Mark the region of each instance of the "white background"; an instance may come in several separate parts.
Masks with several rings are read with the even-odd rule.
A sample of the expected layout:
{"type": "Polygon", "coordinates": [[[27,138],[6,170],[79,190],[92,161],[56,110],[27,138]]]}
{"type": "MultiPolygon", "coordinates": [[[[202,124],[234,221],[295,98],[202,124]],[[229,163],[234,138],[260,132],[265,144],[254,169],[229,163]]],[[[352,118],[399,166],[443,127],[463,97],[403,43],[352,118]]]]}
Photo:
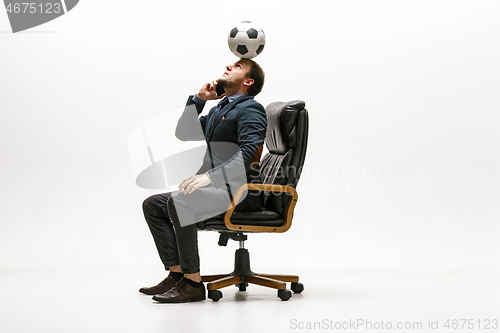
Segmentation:
{"type": "MultiPolygon", "coordinates": [[[[292,229],[283,235],[249,235],[253,266],[298,274],[302,271],[374,272],[494,272],[500,269],[499,221],[500,181],[500,160],[499,151],[500,3],[496,1],[215,1],[102,1],[82,0],[72,11],[56,20],[24,32],[12,34],[6,12],[0,9],[0,269],[49,269],[78,267],[147,269],[161,265],[141,211],[142,199],[157,192],[136,187],[128,152],[128,136],[133,129],[152,118],[183,106],[189,94],[196,93],[203,83],[221,76],[225,65],[238,60],[227,48],[227,33],[241,20],[257,21],[265,30],[268,44],[257,59],[266,72],[266,85],[257,99],[264,105],[277,100],[304,99],[310,114],[310,134],[304,174],[298,186],[299,197],[292,229]]],[[[202,273],[230,269],[235,244],[219,249],[216,232],[200,234],[202,273]]]]}

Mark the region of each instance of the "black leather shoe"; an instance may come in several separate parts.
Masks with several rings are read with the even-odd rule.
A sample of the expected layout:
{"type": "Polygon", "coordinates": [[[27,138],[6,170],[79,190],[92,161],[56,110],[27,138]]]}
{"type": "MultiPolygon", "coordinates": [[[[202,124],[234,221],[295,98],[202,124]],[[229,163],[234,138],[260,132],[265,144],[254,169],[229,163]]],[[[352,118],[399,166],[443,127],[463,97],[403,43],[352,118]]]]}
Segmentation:
{"type": "Polygon", "coordinates": [[[205,296],[206,292],[205,289],[205,285],[198,287],[193,287],[184,278],[176,284],[173,288],[166,292],[162,294],[153,296],[153,300],[163,303],[178,303],[200,301],[205,300],[205,296]]]}
{"type": "Polygon", "coordinates": [[[166,292],[175,286],[178,281],[174,280],[170,274],[168,277],[158,284],[152,287],[144,287],[139,289],[139,292],[149,295],[153,295],[162,294],[166,292]]]}

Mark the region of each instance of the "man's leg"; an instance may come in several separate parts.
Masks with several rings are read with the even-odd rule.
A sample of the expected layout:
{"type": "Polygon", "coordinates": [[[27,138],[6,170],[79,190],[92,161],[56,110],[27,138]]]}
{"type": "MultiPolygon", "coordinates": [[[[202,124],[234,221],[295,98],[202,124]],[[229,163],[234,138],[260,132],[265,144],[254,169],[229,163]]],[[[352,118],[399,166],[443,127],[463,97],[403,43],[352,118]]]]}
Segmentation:
{"type": "Polygon", "coordinates": [[[197,239],[197,230],[196,223],[224,212],[226,211],[229,205],[229,197],[227,191],[220,189],[207,187],[205,188],[200,188],[189,194],[185,194],[181,191],[172,192],[167,202],[168,212],[175,229],[178,248],[179,258],[182,273],[187,274],[199,273],[200,269],[197,239]]]}
{"type": "Polygon", "coordinates": [[[176,273],[177,270],[170,268],[179,266],[179,258],[175,233],[173,226],[168,213],[167,203],[172,193],[154,195],[146,199],[143,204],[143,212],[154,240],[157,250],[166,270],[171,270],[171,273],[160,283],[152,287],[144,287],[139,290],[142,293],[149,295],[161,294],[171,289],[183,277],[182,273],[176,273]]]}
{"type": "Polygon", "coordinates": [[[175,233],[168,211],[167,204],[168,200],[171,196],[171,192],[167,193],[154,195],[146,199],[143,204],[143,210],[145,218],[152,235],[161,260],[166,270],[169,270],[169,267],[180,264],[175,233]]]}
{"type": "Polygon", "coordinates": [[[167,202],[168,213],[174,226],[178,247],[180,266],[169,267],[173,271],[182,271],[185,278],[170,290],[160,295],[156,295],[152,298],[158,302],[171,303],[197,301],[205,299],[205,286],[201,281],[196,222],[216,215],[225,211],[229,205],[229,197],[227,191],[214,188],[209,187],[205,188],[200,188],[189,194],[184,194],[182,191],[172,192],[167,202]]]}
{"type": "MultiPolygon", "coordinates": [[[[181,233],[176,233],[179,244],[197,244],[197,235],[196,228],[186,228],[191,225],[195,226],[194,221],[199,222],[205,219],[217,215],[226,211],[229,204],[229,197],[226,190],[211,188],[203,188],[197,190],[199,195],[195,196],[191,195],[185,196],[180,192],[174,192],[178,197],[170,197],[167,204],[169,215],[173,217],[172,220],[177,229],[181,233]],[[179,219],[176,209],[176,202],[180,210],[185,210],[184,214],[191,214],[191,217],[183,217],[186,219],[191,219],[191,224],[185,227],[177,227],[179,219]]],[[[181,255],[181,263],[184,258],[197,258],[192,266],[187,262],[170,268],[171,271],[179,272],[183,272],[186,277],[197,282],[201,282],[201,276],[199,272],[199,260],[198,249],[196,246],[196,253],[193,254],[195,250],[191,248],[191,254],[188,250],[181,255]],[[194,267],[194,269],[186,269],[190,266],[194,267]],[[181,268],[182,264],[185,269],[181,268]]],[[[246,197],[244,201],[237,205],[235,211],[242,212],[256,211],[261,209],[260,197],[254,194],[246,197]]],[[[181,251],[185,248],[181,246],[181,251]]]]}

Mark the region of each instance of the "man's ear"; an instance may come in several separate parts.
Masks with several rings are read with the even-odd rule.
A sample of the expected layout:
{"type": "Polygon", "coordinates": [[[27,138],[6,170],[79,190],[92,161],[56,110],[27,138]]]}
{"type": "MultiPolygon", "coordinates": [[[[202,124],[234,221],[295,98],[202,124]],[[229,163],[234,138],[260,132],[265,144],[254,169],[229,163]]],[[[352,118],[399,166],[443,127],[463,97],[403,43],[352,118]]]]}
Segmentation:
{"type": "Polygon", "coordinates": [[[247,86],[251,86],[254,82],[254,79],[250,78],[247,78],[243,83],[243,85],[249,87],[247,86]]]}

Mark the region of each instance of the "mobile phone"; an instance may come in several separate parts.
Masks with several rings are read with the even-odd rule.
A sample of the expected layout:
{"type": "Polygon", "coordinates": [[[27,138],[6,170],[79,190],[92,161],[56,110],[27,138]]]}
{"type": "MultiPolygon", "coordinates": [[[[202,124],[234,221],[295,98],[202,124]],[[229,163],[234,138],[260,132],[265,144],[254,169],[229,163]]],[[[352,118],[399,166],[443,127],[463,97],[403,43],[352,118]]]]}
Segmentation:
{"type": "Polygon", "coordinates": [[[221,85],[217,84],[216,87],[215,86],[217,96],[220,96],[224,94],[225,92],[225,90],[221,85]]]}

